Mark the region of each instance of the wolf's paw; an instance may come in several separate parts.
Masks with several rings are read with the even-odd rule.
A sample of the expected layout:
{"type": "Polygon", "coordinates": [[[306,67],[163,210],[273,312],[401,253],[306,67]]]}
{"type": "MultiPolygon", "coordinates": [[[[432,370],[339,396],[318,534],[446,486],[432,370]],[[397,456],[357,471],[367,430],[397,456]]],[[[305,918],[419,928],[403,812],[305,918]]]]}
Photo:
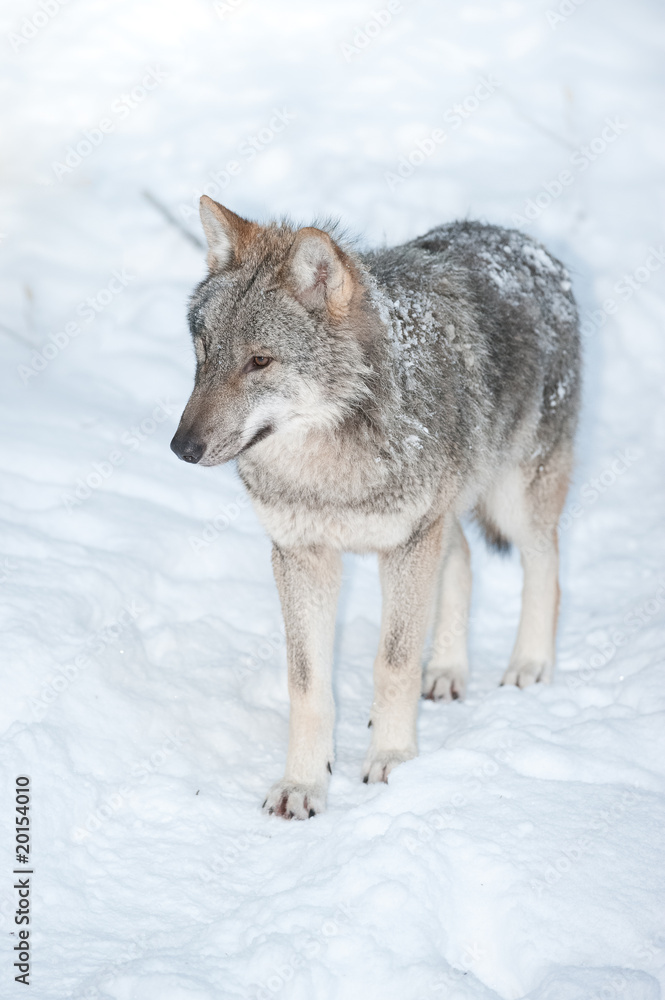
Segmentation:
{"type": "Polygon", "coordinates": [[[500,685],[515,685],[520,688],[524,688],[536,682],[547,683],[552,679],[553,666],[549,661],[523,661],[509,664],[500,685]]]}
{"type": "Polygon", "coordinates": [[[388,751],[380,752],[370,750],[363,765],[363,783],[387,782],[390,772],[399,764],[416,757],[416,751],[388,751]]]}
{"type": "Polygon", "coordinates": [[[441,668],[429,667],[424,672],[422,693],[424,698],[435,701],[449,701],[463,698],[466,692],[467,666],[450,666],[441,668]]]}
{"type": "Polygon", "coordinates": [[[307,819],[326,810],[327,784],[298,784],[284,780],[274,784],[263,804],[263,811],[269,814],[273,814],[288,819],[307,819]]]}

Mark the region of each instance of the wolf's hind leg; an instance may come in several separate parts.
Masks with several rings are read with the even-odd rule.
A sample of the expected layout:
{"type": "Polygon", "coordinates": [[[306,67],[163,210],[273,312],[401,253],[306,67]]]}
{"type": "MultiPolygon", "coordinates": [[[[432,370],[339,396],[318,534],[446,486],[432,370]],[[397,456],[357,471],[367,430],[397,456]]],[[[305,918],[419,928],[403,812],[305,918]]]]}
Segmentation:
{"type": "Polygon", "coordinates": [[[550,682],[553,673],[555,657],[555,641],[559,602],[558,568],[559,564],[557,526],[567,492],[572,458],[570,450],[562,448],[538,466],[520,466],[510,471],[485,500],[485,506],[492,519],[504,535],[519,547],[523,569],[522,609],[516,642],[502,683],[525,687],[537,681],[550,682]]]}
{"type": "Polygon", "coordinates": [[[422,648],[440,559],[443,518],[417,531],[405,544],[379,555],[383,602],[380,644],[374,667],[374,697],[370,718],[372,738],[363,769],[363,780],[367,782],[386,781],[392,767],[417,755],[416,719],[421,687],[421,662],[422,648]]]}
{"type": "Polygon", "coordinates": [[[508,667],[501,683],[505,685],[514,684],[522,688],[536,682],[548,682],[552,679],[555,657],[555,640],[559,601],[558,568],[558,552],[556,527],[550,527],[531,537],[520,549],[524,576],[521,614],[518,634],[508,667]]]}
{"type": "Polygon", "coordinates": [[[273,546],[273,567],[282,606],[286,632],[290,708],[288,753],[284,778],[272,787],[263,805],[264,810],[288,818],[305,819],[324,810],[329,779],[332,772],[334,708],[331,677],[336,604],[341,578],[341,556],[339,552],[322,547],[285,550],[273,546]]]}
{"type": "Polygon", "coordinates": [[[434,700],[450,700],[464,697],[468,672],[467,628],[471,591],[471,572],[469,547],[458,519],[452,517],[447,527],[431,654],[423,678],[423,697],[434,700]]]}

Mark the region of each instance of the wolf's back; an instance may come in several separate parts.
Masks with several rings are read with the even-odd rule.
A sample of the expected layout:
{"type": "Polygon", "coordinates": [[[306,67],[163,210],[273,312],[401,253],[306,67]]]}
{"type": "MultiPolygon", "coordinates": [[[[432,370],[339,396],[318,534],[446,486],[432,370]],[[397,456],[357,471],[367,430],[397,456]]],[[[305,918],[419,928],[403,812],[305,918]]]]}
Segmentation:
{"type": "Polygon", "coordinates": [[[571,400],[579,394],[571,380],[579,374],[580,344],[578,316],[569,274],[563,264],[534,239],[516,230],[466,221],[440,226],[407,245],[438,258],[442,266],[460,277],[476,310],[487,347],[491,354],[495,369],[502,379],[510,380],[517,370],[534,364],[539,377],[548,383],[554,379],[558,386],[562,381],[571,400]]]}
{"type": "MultiPolygon", "coordinates": [[[[435,395],[437,378],[443,393],[453,394],[491,422],[490,446],[508,446],[511,433],[524,421],[526,412],[536,410],[538,446],[547,451],[574,434],[580,398],[580,343],[577,312],[569,276],[564,266],[535,240],[519,231],[465,221],[442,225],[407,244],[373,254],[369,266],[391,301],[398,357],[406,358],[416,393],[420,378],[424,395],[435,395]],[[428,370],[437,361],[441,370],[428,370]]],[[[471,427],[460,411],[461,433],[471,433],[471,427]]]]}

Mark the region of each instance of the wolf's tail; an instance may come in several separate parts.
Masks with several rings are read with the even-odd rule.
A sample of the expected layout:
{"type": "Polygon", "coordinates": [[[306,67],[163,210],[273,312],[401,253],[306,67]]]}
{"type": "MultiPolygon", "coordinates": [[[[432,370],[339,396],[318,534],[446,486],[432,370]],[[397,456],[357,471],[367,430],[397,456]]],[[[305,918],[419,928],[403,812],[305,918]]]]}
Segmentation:
{"type": "Polygon", "coordinates": [[[504,536],[496,525],[483,511],[476,509],[474,512],[474,517],[481,529],[488,546],[495,551],[503,555],[507,554],[511,549],[511,541],[504,536]]]}

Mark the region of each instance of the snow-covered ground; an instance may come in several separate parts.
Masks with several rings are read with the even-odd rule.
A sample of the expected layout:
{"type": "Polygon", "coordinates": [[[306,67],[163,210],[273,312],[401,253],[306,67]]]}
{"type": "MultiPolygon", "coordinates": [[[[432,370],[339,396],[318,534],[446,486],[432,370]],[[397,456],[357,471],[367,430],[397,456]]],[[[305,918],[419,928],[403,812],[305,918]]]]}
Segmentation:
{"type": "Polygon", "coordinates": [[[3,6],[2,183],[0,202],[2,293],[0,584],[2,599],[0,996],[89,1000],[200,1000],[279,997],[297,1000],[658,1000],[665,978],[665,548],[662,536],[665,349],[664,18],[659,0],[495,0],[332,3],[178,0],[6,0],[3,6]],[[281,618],[270,570],[269,546],[232,469],[187,467],[167,447],[194,376],[185,315],[187,295],[204,270],[202,255],[142,194],[148,190],[194,234],[200,233],[194,206],[202,189],[250,218],[336,216],[369,243],[402,241],[459,215],[523,226],[569,264],[585,318],[586,391],[576,476],[561,527],[563,597],[556,680],[524,691],[498,687],[516,629],[521,584],[518,559],[491,557],[473,532],[472,684],[463,704],[421,704],[420,757],[395,771],[386,787],[360,783],[380,607],[375,561],[347,558],[336,651],[337,759],[326,814],[302,824],[261,815],[263,795],[284,767],[288,714],[281,618]],[[14,778],[31,775],[33,841],[32,986],[14,983],[14,778]]]}

